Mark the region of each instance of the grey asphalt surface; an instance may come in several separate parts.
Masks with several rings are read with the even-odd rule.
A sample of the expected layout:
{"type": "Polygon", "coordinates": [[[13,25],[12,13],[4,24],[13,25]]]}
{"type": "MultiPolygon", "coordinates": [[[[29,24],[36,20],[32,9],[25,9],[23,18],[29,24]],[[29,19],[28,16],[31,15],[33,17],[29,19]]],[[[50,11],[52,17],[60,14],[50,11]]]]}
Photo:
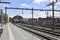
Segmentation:
{"type": "MultiPolygon", "coordinates": [[[[0,40],[9,40],[9,34],[7,24],[3,24],[2,26],[3,30],[3,32],[0,38],[0,40]]],[[[0,26],[1,28],[1,24],[0,26]]]]}
{"type": "Polygon", "coordinates": [[[0,40],[41,40],[41,39],[37,37],[26,31],[22,29],[17,27],[14,25],[10,23],[9,23],[5,25],[4,24],[2,28],[4,29],[3,32],[2,37],[1,35],[0,40]]]}

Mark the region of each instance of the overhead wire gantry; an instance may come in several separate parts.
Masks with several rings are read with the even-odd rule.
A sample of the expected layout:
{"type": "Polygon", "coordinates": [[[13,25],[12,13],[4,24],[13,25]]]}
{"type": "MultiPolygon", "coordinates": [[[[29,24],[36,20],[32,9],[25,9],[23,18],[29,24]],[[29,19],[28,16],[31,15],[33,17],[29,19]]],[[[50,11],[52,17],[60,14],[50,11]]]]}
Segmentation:
{"type": "MultiPolygon", "coordinates": [[[[7,14],[7,9],[11,9],[22,10],[31,10],[32,12],[32,28],[33,26],[33,13],[34,9],[36,11],[53,11],[53,10],[47,9],[39,9],[27,8],[17,8],[9,7],[5,7],[5,14],[7,14]]],[[[60,12],[60,10],[54,10],[55,11],[56,11],[60,12]]],[[[7,19],[6,18],[6,20],[7,20],[7,19]]]]}

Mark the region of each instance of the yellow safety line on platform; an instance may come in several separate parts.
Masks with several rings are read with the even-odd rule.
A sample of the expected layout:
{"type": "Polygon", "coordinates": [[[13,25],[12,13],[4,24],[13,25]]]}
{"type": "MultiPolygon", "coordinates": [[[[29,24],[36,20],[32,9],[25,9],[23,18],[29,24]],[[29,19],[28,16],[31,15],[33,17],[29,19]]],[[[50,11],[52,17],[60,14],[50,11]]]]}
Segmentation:
{"type": "Polygon", "coordinates": [[[9,16],[7,16],[7,20],[9,24],[9,16]]]}

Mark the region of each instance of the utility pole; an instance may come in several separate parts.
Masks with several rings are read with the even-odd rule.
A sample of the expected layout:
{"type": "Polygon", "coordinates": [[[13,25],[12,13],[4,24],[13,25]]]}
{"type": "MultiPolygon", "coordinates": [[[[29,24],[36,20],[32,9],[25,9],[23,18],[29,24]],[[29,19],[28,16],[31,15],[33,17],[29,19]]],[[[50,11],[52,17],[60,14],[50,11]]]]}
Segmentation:
{"type": "MultiPolygon", "coordinates": [[[[2,9],[0,9],[1,13],[1,27],[2,27],[2,13],[3,13],[2,9]]],[[[8,2],[1,2],[1,0],[0,1],[0,3],[7,4],[11,4],[8,2]]],[[[0,31],[1,35],[3,31],[3,28],[1,28],[0,27],[0,31]]]]}
{"type": "Polygon", "coordinates": [[[5,7],[5,25],[7,22],[7,7],[5,7]]]}
{"type": "Polygon", "coordinates": [[[48,11],[45,11],[47,16],[46,15],[47,21],[47,27],[49,25],[48,18],[48,11]]]}
{"type": "MultiPolygon", "coordinates": [[[[1,2],[1,0],[0,0],[0,3],[2,3],[2,4],[10,4],[10,2],[1,2]]],[[[5,20],[5,24],[6,24],[6,20],[5,20]]],[[[5,13],[5,16],[6,16],[6,13],[5,13]]],[[[5,19],[6,19],[6,18],[5,19]]]]}
{"type": "Polygon", "coordinates": [[[45,11],[45,13],[47,16],[46,17],[48,18],[48,11],[45,11]]]}
{"type": "Polygon", "coordinates": [[[55,25],[54,24],[55,24],[54,17],[54,1],[52,1],[52,10],[53,20],[53,25],[52,23],[53,27],[52,29],[54,29],[55,25]]]}
{"type": "Polygon", "coordinates": [[[1,11],[1,28],[2,26],[2,9],[0,9],[1,11]]]}
{"type": "Polygon", "coordinates": [[[55,25],[54,14],[54,4],[57,2],[51,1],[53,2],[47,5],[48,6],[52,5],[52,20],[53,18],[52,23],[52,27],[53,25],[52,30],[53,30],[55,26],[54,23],[55,25]]]}
{"type": "Polygon", "coordinates": [[[33,26],[33,7],[32,9],[32,28],[33,26]]]}
{"type": "MultiPolygon", "coordinates": [[[[7,17],[6,19],[7,15],[6,17],[7,13],[7,9],[5,9],[5,23],[6,25],[7,17]]],[[[10,4],[10,2],[0,2],[1,3],[6,4],[10,4]]]]}

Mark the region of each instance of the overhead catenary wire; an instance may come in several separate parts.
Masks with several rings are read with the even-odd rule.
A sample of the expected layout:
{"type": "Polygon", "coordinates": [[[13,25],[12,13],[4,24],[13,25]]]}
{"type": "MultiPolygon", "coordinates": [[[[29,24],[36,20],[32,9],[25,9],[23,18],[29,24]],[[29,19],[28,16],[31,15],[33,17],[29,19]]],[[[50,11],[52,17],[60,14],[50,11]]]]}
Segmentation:
{"type": "Polygon", "coordinates": [[[0,2],[0,3],[5,4],[10,4],[10,2],[0,2]]]}
{"type": "MultiPolygon", "coordinates": [[[[17,8],[9,7],[5,7],[5,9],[12,9],[23,10],[32,10],[31,8],[17,8]]],[[[52,11],[52,10],[48,9],[32,9],[38,11],[52,11]]],[[[55,11],[56,11],[60,12],[60,10],[54,10],[55,11]]]]}

